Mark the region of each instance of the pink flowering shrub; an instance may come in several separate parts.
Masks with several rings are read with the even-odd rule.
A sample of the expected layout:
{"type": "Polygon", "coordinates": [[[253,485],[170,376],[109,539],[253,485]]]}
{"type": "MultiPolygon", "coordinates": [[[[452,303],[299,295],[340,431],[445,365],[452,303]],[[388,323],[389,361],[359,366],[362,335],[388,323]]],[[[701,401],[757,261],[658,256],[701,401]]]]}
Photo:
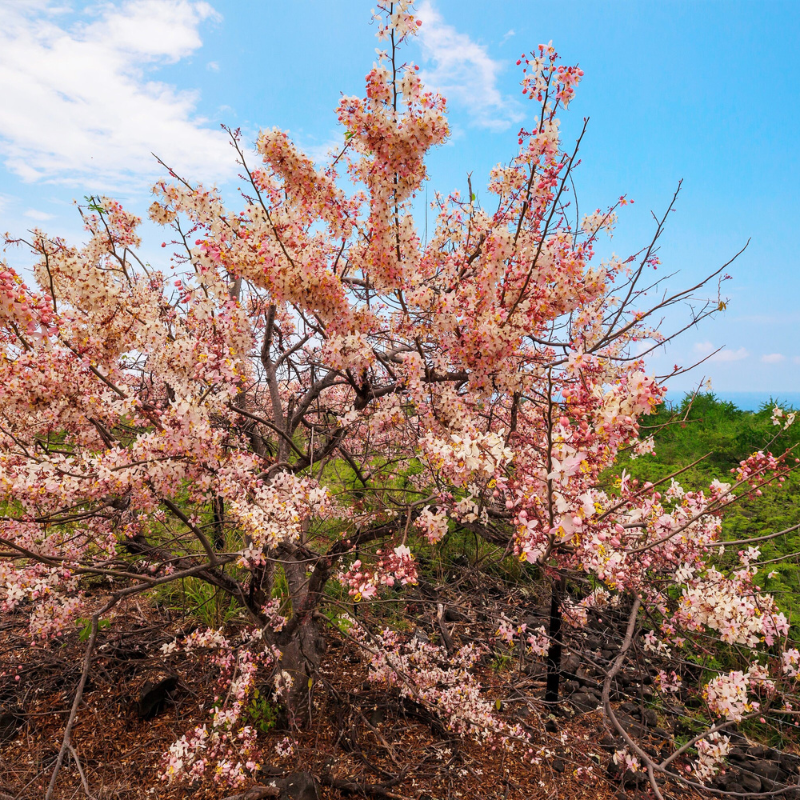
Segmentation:
{"type": "MultiPolygon", "coordinates": [[[[402,62],[399,47],[421,27],[410,0],[377,5],[378,36],[388,44],[367,74],[364,97],[343,96],[334,112],[343,132],[339,149],[317,165],[279,129],[259,133],[254,164],[239,131],[229,131],[246,190],[228,206],[218,192],[173,173],[157,183],[149,213],[172,257],[147,265],[138,254],[140,220],[111,198],[97,197],[81,210],[88,240],[80,247],[36,229],[23,241],[33,259],[30,285],[8,266],[0,266],[0,499],[0,611],[28,615],[30,642],[64,636],[79,617],[97,620],[130,599],[190,576],[236,599],[248,617],[247,646],[234,645],[221,633],[195,634],[179,646],[186,652],[208,647],[219,674],[208,721],[174,743],[165,760],[166,777],[241,784],[254,769],[258,737],[244,713],[261,671],[292,726],[306,725],[324,648],[326,590],[375,607],[387,589],[403,592],[422,580],[418,547],[439,548],[452,530],[468,533],[543,575],[553,592],[549,628],[497,619],[496,640],[548,660],[548,691],[557,693],[564,623],[580,629],[594,613],[631,608],[652,623],[644,651],[665,656],[699,634],[736,647],[748,666],[710,679],[704,693],[711,714],[733,722],[754,711],[775,676],[794,681],[800,656],[786,645],[789,624],[772,596],[756,582],[758,553],[746,545],[734,566],[723,560],[722,518],[740,496],[783,481],[788,469],[785,455],[756,451],[725,481],[690,492],[676,478],[638,485],[624,469],[613,486],[603,479],[623,452],[645,457],[655,445],[642,426],[665,397],[667,376],[653,376],[639,353],[668,341],[659,328],[666,311],[693,300],[691,291],[661,292],[656,246],[668,215],[658,219],[652,242],[628,259],[599,254],[630,201],[624,197],[579,219],[572,191],[581,140],[565,149],[558,117],[576,95],[584,71],[561,63],[551,43],[520,57],[523,93],[534,102],[531,122],[518,133],[511,158],[490,171],[484,206],[474,192],[433,195],[430,235],[422,236],[413,210],[427,179],[426,156],[449,137],[445,98],[423,85],[416,65],[402,62]],[[585,596],[572,598],[563,592],[566,575],[580,577],[585,596]],[[84,587],[89,578],[109,583],[102,600],[84,587]]],[[[351,634],[364,646],[374,679],[433,710],[451,731],[492,743],[526,738],[494,712],[475,675],[481,644],[444,649],[387,631],[372,636],[361,618],[351,634]]],[[[698,776],[706,776],[726,749],[724,739],[708,736],[698,747],[698,776]]],[[[647,755],[629,750],[618,757],[630,770],[646,763],[647,755]]],[[[679,677],[664,670],[658,681],[664,692],[678,693],[679,677]]],[[[725,305],[719,297],[689,319],[693,325],[725,305]]],[[[782,430],[795,420],[776,412],[772,421],[782,430]]],[[[707,294],[721,268],[695,289],[707,294]]],[[[277,753],[291,754],[290,736],[277,753]]]]}

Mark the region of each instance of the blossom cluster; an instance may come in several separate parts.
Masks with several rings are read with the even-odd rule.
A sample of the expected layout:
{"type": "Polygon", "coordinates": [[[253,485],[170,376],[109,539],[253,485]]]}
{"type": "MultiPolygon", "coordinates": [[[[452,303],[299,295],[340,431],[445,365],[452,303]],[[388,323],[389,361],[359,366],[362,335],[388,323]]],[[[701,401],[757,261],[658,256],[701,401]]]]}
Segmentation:
{"type": "Polygon", "coordinates": [[[348,594],[358,602],[376,597],[380,586],[394,587],[417,583],[417,569],[411,550],[406,545],[399,545],[391,551],[384,552],[377,550],[377,558],[374,570],[365,569],[360,559],[355,560],[348,569],[339,576],[340,582],[348,587],[348,594]]]}
{"type": "MultiPolygon", "coordinates": [[[[279,654],[268,649],[256,649],[260,638],[256,636],[237,647],[219,631],[210,629],[193,632],[181,642],[180,652],[188,654],[199,649],[210,652],[210,661],[218,671],[210,722],[199,725],[172,744],[163,759],[164,764],[161,776],[164,781],[182,780],[197,781],[209,773],[217,783],[236,787],[241,785],[259,769],[257,731],[247,719],[247,706],[255,691],[259,670],[268,667],[277,660],[279,654]]],[[[179,651],[175,642],[165,645],[166,655],[179,651]]]]}

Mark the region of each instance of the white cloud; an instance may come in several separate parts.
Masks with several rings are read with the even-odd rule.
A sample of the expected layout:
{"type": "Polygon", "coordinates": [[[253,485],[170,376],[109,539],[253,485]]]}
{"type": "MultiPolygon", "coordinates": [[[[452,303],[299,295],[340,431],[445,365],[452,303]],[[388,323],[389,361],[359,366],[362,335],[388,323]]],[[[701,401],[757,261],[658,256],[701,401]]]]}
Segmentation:
{"type": "Polygon", "coordinates": [[[750,355],[746,348],[741,347],[735,350],[722,350],[711,357],[710,361],[723,362],[733,362],[745,359],[750,355]]]}
{"type": "Polygon", "coordinates": [[[516,34],[514,30],[515,29],[510,29],[502,38],[500,44],[504,44],[507,40],[515,36],[516,34]]]}
{"type": "Polygon", "coordinates": [[[142,185],[163,172],[150,153],[155,152],[178,171],[198,180],[211,181],[236,172],[224,134],[196,116],[197,94],[153,79],[152,69],[184,59],[201,48],[200,24],[220,17],[208,3],[191,0],[130,0],[121,5],[97,4],[89,21],[68,24],[62,9],[45,0],[0,0],[4,20],[0,32],[0,155],[9,169],[24,180],[86,185],[90,180],[93,190],[142,185]]]}
{"type": "Polygon", "coordinates": [[[660,358],[663,354],[663,348],[659,346],[657,342],[648,339],[636,342],[632,348],[632,355],[638,357],[646,354],[648,359],[660,358]]]}
{"type": "Polygon", "coordinates": [[[708,341],[703,342],[699,342],[694,344],[694,352],[699,355],[706,355],[712,352],[715,348],[713,344],[708,341]]]}
{"type": "Polygon", "coordinates": [[[306,141],[301,138],[296,142],[299,150],[311,159],[315,164],[318,169],[324,164],[331,162],[331,152],[338,154],[342,150],[344,143],[344,133],[340,131],[332,133],[327,140],[322,142],[306,141]]]}
{"type": "Polygon", "coordinates": [[[466,34],[458,32],[453,26],[446,24],[430,0],[423,0],[417,11],[417,16],[422,22],[419,37],[425,62],[432,62],[432,67],[423,71],[420,75],[426,84],[438,90],[452,101],[456,101],[466,106],[475,125],[495,130],[503,130],[524,118],[520,104],[515,100],[502,94],[498,86],[498,77],[504,66],[502,62],[494,60],[489,56],[486,47],[475,42],[466,34]]]}
{"type": "Polygon", "coordinates": [[[219,72],[220,68],[219,63],[215,61],[211,61],[206,64],[206,68],[210,71],[217,72],[219,72]]]}
{"type": "Polygon", "coordinates": [[[31,219],[38,221],[46,221],[52,219],[54,219],[54,215],[48,213],[33,209],[29,209],[24,212],[24,216],[31,219]]]}
{"type": "Polygon", "coordinates": [[[699,342],[694,344],[694,351],[697,356],[702,357],[708,356],[710,353],[714,353],[708,360],[710,362],[717,362],[722,363],[739,361],[745,359],[749,356],[748,350],[743,347],[733,350],[722,349],[715,353],[714,352],[718,348],[709,341],[699,342]]]}
{"type": "Polygon", "coordinates": [[[762,355],[761,360],[763,363],[772,364],[779,363],[785,360],[785,355],[778,353],[774,353],[770,354],[762,355]]]}

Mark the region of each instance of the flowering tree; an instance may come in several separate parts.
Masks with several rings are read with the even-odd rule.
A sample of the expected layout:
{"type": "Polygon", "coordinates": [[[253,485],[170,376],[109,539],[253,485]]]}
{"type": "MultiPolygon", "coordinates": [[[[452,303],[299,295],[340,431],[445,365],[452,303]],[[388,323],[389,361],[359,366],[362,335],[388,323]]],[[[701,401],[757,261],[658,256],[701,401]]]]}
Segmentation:
{"type": "MultiPolygon", "coordinates": [[[[723,719],[737,720],[755,708],[747,693],[770,679],[760,646],[777,647],[789,629],[771,597],[753,587],[752,552],[731,572],[714,567],[723,513],[738,491],[751,492],[784,474],[784,460],[759,452],[742,464],[732,483],[715,482],[704,492],[687,492],[674,480],[662,485],[635,485],[624,472],[615,491],[601,490],[601,478],[622,451],[648,452],[653,439],[640,439],[640,423],[663,400],[664,380],[648,375],[640,355],[672,338],[658,331],[663,311],[702,294],[725,268],[688,290],[655,294],[656,246],[674,198],[648,246],[630,258],[595,262],[598,237],[611,233],[625,200],[576,220],[570,190],[583,131],[572,151],[562,149],[557,115],[572,100],[583,71],[560,65],[550,44],[522,57],[523,91],[537,111],[512,160],[490,174],[491,209],[457,193],[434,199],[436,222],[430,240],[421,239],[411,210],[426,177],[425,155],[448,137],[444,98],[422,86],[416,67],[399,61],[398,48],[419,26],[408,0],[378,6],[378,36],[389,44],[366,77],[366,98],[342,97],[336,112],[344,132],[342,148],[319,168],[278,129],[261,133],[252,160],[236,130],[229,133],[247,188],[239,211],[225,206],[218,193],[173,173],[155,186],[150,218],[168,231],[171,264],[146,265],[137,254],[139,220],[110,198],[94,198],[82,211],[89,242],[80,248],[36,230],[24,242],[35,254],[34,287],[5,265],[0,273],[0,485],[5,503],[0,529],[0,595],[4,610],[29,609],[31,640],[62,636],[79,616],[92,619],[83,683],[102,619],[127,598],[191,575],[231,595],[247,610],[253,627],[238,650],[220,631],[197,634],[164,653],[212,648],[230,692],[208,725],[188,734],[171,749],[168,774],[198,778],[211,762],[229,783],[241,783],[255,766],[256,734],[242,721],[242,708],[265,671],[292,724],[301,724],[324,647],[326,588],[336,583],[361,604],[417,581],[416,542],[437,543],[455,528],[467,530],[544,571],[553,584],[550,628],[523,634],[524,645],[549,658],[548,699],[557,699],[562,619],[578,625],[589,607],[612,603],[630,609],[630,628],[613,670],[620,668],[645,610],[657,624],[648,641],[654,649],[678,645],[687,631],[706,631],[753,653],[750,672],[720,676],[707,686],[708,705],[723,719]],[[589,578],[593,590],[577,605],[563,593],[567,574],[589,578]],[[288,604],[273,600],[278,567],[288,583],[288,604]],[[83,584],[90,576],[108,580],[102,603],[83,584]]],[[[399,684],[459,733],[517,742],[525,733],[501,723],[472,687],[476,651],[410,643],[390,631],[377,634],[355,625],[351,634],[370,652],[376,678],[399,684]]],[[[701,778],[726,751],[714,731],[701,745],[701,778]]],[[[719,298],[696,305],[690,325],[718,309],[719,298]]],[[[665,772],[630,741],[631,757],[665,772]]],[[[78,692],[65,735],[61,764],[80,699],[78,692]]],[[[800,655],[777,653],[790,674],[800,655]]],[[[613,719],[607,685],[603,703],[613,719]]],[[[502,636],[519,634],[502,622],[502,636]]]]}

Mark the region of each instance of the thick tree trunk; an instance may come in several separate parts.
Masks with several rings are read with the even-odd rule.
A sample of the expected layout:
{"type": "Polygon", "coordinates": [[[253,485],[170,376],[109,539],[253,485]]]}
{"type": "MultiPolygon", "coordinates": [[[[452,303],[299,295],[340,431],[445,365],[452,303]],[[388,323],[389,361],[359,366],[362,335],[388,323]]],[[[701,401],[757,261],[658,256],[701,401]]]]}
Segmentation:
{"type": "Polygon", "coordinates": [[[545,695],[545,702],[554,703],[558,702],[561,671],[562,645],[563,641],[562,626],[562,605],[565,586],[565,576],[560,576],[552,582],[549,627],[549,636],[550,642],[547,659],[547,679],[545,695]]]}
{"type": "Polygon", "coordinates": [[[282,697],[286,708],[286,723],[288,727],[305,727],[311,720],[311,700],[313,684],[325,649],[325,639],[317,621],[312,618],[302,624],[297,628],[289,641],[281,647],[280,670],[290,678],[291,686],[282,697]]]}
{"type": "Polygon", "coordinates": [[[325,649],[324,636],[316,615],[325,579],[318,586],[313,576],[319,571],[329,574],[329,568],[318,562],[310,578],[307,572],[307,564],[303,555],[290,546],[283,546],[278,549],[288,585],[293,613],[285,627],[278,635],[276,643],[282,654],[278,668],[290,678],[291,686],[282,697],[286,707],[286,722],[289,727],[304,727],[311,717],[311,689],[325,649]]]}

